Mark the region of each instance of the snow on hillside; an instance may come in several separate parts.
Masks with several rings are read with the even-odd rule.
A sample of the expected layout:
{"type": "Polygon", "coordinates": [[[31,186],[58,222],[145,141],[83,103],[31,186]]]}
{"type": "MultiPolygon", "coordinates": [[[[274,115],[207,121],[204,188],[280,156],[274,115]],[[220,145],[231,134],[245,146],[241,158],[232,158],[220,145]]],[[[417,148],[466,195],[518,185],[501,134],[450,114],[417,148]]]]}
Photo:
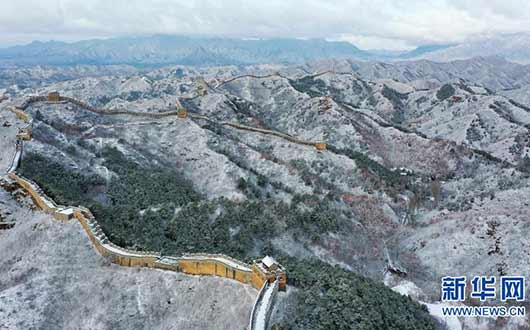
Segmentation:
{"type": "Polygon", "coordinates": [[[123,267],[111,264],[98,254],[78,221],[60,222],[39,211],[32,211],[19,205],[5,190],[0,190],[0,203],[2,210],[8,206],[9,219],[16,219],[15,228],[0,231],[0,249],[2,253],[0,264],[0,316],[4,329],[74,329],[81,325],[88,329],[167,329],[171,328],[186,329],[225,329],[242,328],[246,326],[257,291],[249,286],[232,280],[216,277],[192,276],[161,270],[123,267]]]}

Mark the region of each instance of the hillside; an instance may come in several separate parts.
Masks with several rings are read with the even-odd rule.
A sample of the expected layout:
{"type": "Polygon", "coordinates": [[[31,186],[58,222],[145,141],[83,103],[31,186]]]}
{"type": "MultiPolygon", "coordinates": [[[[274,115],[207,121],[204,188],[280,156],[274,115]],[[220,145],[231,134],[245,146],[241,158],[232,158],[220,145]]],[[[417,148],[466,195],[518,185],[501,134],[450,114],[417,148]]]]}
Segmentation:
{"type": "Polygon", "coordinates": [[[460,80],[464,80],[471,84],[476,84],[494,91],[517,88],[530,84],[530,65],[524,65],[510,62],[498,56],[478,57],[441,63],[428,60],[411,60],[395,62],[362,61],[350,60],[324,60],[310,62],[301,67],[307,72],[319,71],[333,67],[336,72],[354,72],[364,79],[368,80],[387,79],[393,79],[411,85],[416,89],[432,89],[445,83],[460,80]]]}
{"type": "MultiPolygon", "coordinates": [[[[404,297],[393,293],[380,283],[393,287],[415,286],[413,298],[427,302],[439,301],[439,278],[450,273],[472,276],[476,274],[526,274],[522,265],[530,265],[524,239],[529,213],[527,205],[530,194],[530,105],[499,93],[504,86],[528,85],[525,65],[492,65],[489,58],[439,65],[421,61],[402,64],[358,64],[353,61],[335,61],[333,73],[326,61],[297,66],[222,67],[193,69],[170,67],[123,76],[116,75],[82,78],[26,88],[9,87],[3,107],[22,104],[29,95],[45,95],[52,90],[87,102],[102,111],[97,112],[71,103],[37,103],[26,109],[33,117],[33,140],[27,144],[20,173],[33,179],[60,203],[87,206],[92,210],[111,240],[124,247],[173,253],[205,251],[223,253],[245,260],[268,254],[276,255],[287,267],[289,284],[297,289],[289,299],[289,311],[275,316],[277,324],[301,330],[335,325],[340,330],[367,322],[366,329],[381,327],[408,319],[401,328],[431,329],[436,327],[423,308],[404,297]],[[177,96],[190,115],[185,119],[169,116],[141,116],[175,110],[177,96]],[[238,128],[228,123],[281,132],[293,139],[238,128]],[[294,143],[290,140],[324,141],[327,150],[317,150],[314,146],[294,143]],[[331,310],[347,310],[352,319],[330,317],[331,310]],[[479,69],[458,72],[463,65],[479,69]],[[520,68],[520,76],[509,73],[520,68]],[[307,75],[318,70],[323,74],[307,75]],[[341,290],[332,289],[345,283],[341,290]],[[209,83],[201,83],[200,75],[209,83]]],[[[509,320],[482,321],[486,329],[497,329],[509,320]]]]}
{"type": "Polygon", "coordinates": [[[194,277],[157,270],[125,268],[113,265],[97,254],[80,225],[76,222],[62,223],[53,220],[51,216],[28,208],[30,204],[26,201],[20,204],[4,190],[0,190],[0,214],[10,220],[16,220],[17,224],[13,229],[0,231],[0,248],[3,252],[0,261],[0,316],[4,329],[99,329],[166,329],[175,328],[196,329],[245,328],[257,292],[248,286],[226,279],[211,277],[194,277]]]}
{"type": "Polygon", "coordinates": [[[420,57],[425,59],[444,62],[466,59],[479,56],[499,56],[511,61],[526,64],[530,63],[530,33],[513,33],[511,34],[502,34],[495,36],[484,38],[475,38],[464,42],[460,44],[423,54],[420,57]]]}

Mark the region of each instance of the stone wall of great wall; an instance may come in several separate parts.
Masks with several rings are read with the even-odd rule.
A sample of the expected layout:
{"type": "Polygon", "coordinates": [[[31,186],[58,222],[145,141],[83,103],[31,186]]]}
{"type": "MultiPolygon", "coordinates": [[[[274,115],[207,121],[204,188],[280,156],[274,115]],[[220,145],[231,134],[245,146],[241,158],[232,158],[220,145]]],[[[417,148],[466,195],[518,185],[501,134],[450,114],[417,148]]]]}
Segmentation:
{"type": "Polygon", "coordinates": [[[30,106],[35,103],[41,102],[70,103],[91,112],[102,115],[128,115],[155,118],[172,117],[185,118],[189,117],[193,119],[204,120],[219,125],[231,127],[237,129],[275,136],[296,144],[315,147],[318,150],[326,150],[326,143],[322,141],[309,141],[296,138],[288,134],[276,131],[248,126],[226,121],[219,122],[206,116],[188,113],[177,101],[177,110],[173,111],[157,112],[146,112],[123,110],[107,110],[99,109],[80,100],[70,97],[62,96],[57,93],[51,93],[47,96],[34,96],[30,97],[19,106],[11,110],[21,119],[27,121],[29,120],[29,115],[24,111],[30,106]]]}
{"type": "MultiPolygon", "coordinates": [[[[260,76],[259,75],[249,74],[241,75],[234,77],[230,78],[217,82],[216,86],[213,89],[219,88],[225,84],[244,78],[261,79],[265,79],[275,77],[284,79],[289,80],[293,79],[283,75],[278,72],[260,76]]],[[[327,74],[331,74],[335,75],[340,74],[352,74],[350,73],[346,73],[338,72],[338,73],[333,70],[327,70],[319,72],[313,74],[309,74],[297,79],[307,79],[309,78],[314,79],[320,76],[327,74]]]]}
{"type": "MultiPolygon", "coordinates": [[[[276,263],[272,265],[263,262],[267,257],[262,260],[257,260],[250,265],[225,255],[221,254],[193,253],[176,256],[163,256],[157,252],[134,251],[117,246],[110,241],[91,212],[83,206],[64,206],[58,205],[50,198],[42,190],[36,183],[19,175],[16,171],[21,162],[23,151],[23,140],[30,140],[33,118],[25,111],[32,103],[45,101],[54,102],[69,102],[93,112],[104,114],[112,114],[106,111],[98,110],[79,100],[51,94],[47,97],[37,96],[30,97],[21,105],[11,109],[19,119],[23,120],[27,125],[23,128],[30,131],[29,136],[18,134],[13,158],[7,173],[9,178],[14,181],[29,194],[36,206],[59,221],[78,220],[84,229],[97,251],[112,262],[121,266],[140,267],[147,267],[180,272],[192,275],[206,275],[224,277],[250,285],[260,291],[253,306],[249,322],[248,330],[266,330],[267,323],[277,291],[286,289],[287,279],[285,269],[280,265],[276,263]]],[[[256,131],[266,134],[284,134],[230,123],[237,128],[256,131]]],[[[168,112],[161,116],[176,115],[177,112],[168,112]]],[[[127,110],[118,114],[134,114],[127,110]]],[[[138,115],[150,115],[143,113],[133,113],[138,115]]]]}

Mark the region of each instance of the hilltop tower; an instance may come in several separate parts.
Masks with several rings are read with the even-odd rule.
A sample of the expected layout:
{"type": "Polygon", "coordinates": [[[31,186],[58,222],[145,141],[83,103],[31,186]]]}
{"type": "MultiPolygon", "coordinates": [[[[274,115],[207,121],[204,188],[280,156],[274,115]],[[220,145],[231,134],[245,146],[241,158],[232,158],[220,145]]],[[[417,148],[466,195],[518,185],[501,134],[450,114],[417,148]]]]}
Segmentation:
{"type": "Polygon", "coordinates": [[[54,92],[50,92],[47,97],[47,101],[50,102],[59,102],[60,100],[60,96],[59,92],[55,91],[54,92]]]}
{"type": "Polygon", "coordinates": [[[198,78],[197,93],[199,96],[203,96],[207,95],[208,91],[208,85],[202,76],[198,78]]]}
{"type": "Polygon", "coordinates": [[[183,107],[178,98],[177,96],[175,107],[176,105],[177,113],[177,117],[183,119],[188,117],[187,109],[183,107]]]}
{"type": "Polygon", "coordinates": [[[32,133],[32,129],[30,127],[28,128],[19,128],[18,130],[17,137],[18,139],[27,141],[31,140],[32,133]]]}
{"type": "Polygon", "coordinates": [[[325,112],[331,109],[332,107],[331,97],[326,96],[325,97],[319,98],[319,108],[320,112],[325,112]]]}
{"type": "Polygon", "coordinates": [[[277,279],[279,282],[279,289],[283,291],[286,289],[287,279],[285,268],[277,262],[272,256],[267,256],[262,259],[254,261],[252,265],[252,271],[251,282],[254,287],[258,289],[262,287],[265,282],[273,283],[277,279]]]}
{"type": "Polygon", "coordinates": [[[320,143],[315,143],[315,148],[320,151],[326,150],[327,146],[326,143],[322,142],[318,142],[320,143]]]}

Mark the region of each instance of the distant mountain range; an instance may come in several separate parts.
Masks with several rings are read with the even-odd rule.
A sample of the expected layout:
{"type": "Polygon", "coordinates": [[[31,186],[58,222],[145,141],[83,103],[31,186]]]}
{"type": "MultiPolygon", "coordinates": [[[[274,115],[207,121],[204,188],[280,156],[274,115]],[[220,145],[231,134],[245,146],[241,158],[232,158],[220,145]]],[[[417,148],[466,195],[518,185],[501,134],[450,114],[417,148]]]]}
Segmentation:
{"type": "Polygon", "coordinates": [[[323,59],[347,59],[389,61],[416,59],[427,59],[440,62],[445,62],[481,56],[498,56],[514,62],[530,63],[530,34],[518,33],[477,40],[455,45],[425,45],[410,51],[398,52],[385,50],[369,51],[360,49],[348,42],[328,41],[321,39],[250,39],[206,38],[158,35],[143,37],[126,37],[106,39],[95,39],[69,43],[55,41],[45,42],[36,41],[29,44],[0,49],[0,67],[13,67],[43,65],[75,65],[92,64],[96,65],[125,64],[150,67],[172,64],[205,66],[261,64],[266,63],[296,64],[323,59]]]}
{"type": "Polygon", "coordinates": [[[530,86],[530,66],[511,62],[499,56],[491,56],[487,57],[475,57],[471,59],[461,60],[439,63],[427,60],[411,60],[388,63],[376,61],[342,60],[331,59],[305,63],[302,67],[304,72],[321,72],[333,67],[338,72],[354,72],[367,80],[389,79],[413,85],[419,90],[432,88],[442,84],[461,80],[471,82],[495,91],[502,91],[517,90],[525,86],[530,86]]]}
{"type": "Polygon", "coordinates": [[[347,42],[331,41],[320,39],[256,39],[196,38],[189,37],[156,35],[147,37],[129,37],[106,39],[96,39],[69,43],[53,41],[47,42],[36,42],[26,45],[0,49],[0,66],[67,65],[92,64],[98,65],[119,64],[128,64],[138,66],[151,66],[172,64],[191,65],[241,65],[265,63],[274,63],[295,64],[313,60],[331,58],[350,58],[367,60],[382,59],[411,58],[445,46],[420,47],[410,52],[398,53],[381,53],[362,50],[347,42]]]}
{"type": "Polygon", "coordinates": [[[530,63],[530,33],[518,33],[514,34],[507,34],[474,40],[454,46],[441,49],[431,52],[425,52],[414,57],[426,59],[440,62],[444,62],[456,60],[468,59],[472,57],[497,56],[503,57],[507,60],[526,64],[530,63]]]}

